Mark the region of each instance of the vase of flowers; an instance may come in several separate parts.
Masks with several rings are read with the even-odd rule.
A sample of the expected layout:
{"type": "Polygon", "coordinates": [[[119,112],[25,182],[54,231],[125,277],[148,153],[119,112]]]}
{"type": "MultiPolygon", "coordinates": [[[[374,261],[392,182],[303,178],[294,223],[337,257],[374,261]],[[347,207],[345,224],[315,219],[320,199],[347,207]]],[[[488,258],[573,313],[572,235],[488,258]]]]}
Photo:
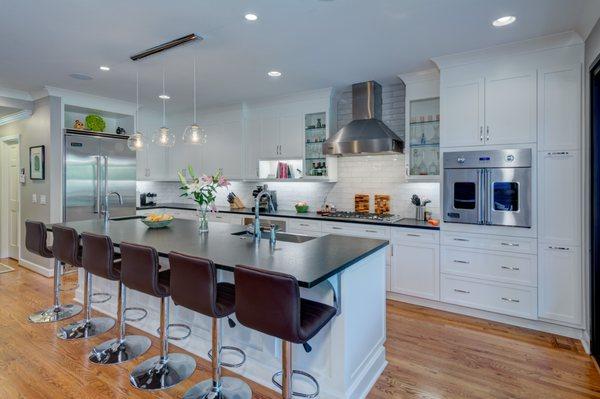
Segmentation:
{"type": "Polygon", "coordinates": [[[181,183],[182,197],[187,197],[193,199],[198,205],[199,231],[200,233],[208,232],[208,225],[207,214],[209,211],[213,212],[217,211],[215,203],[216,195],[219,188],[227,187],[231,184],[223,175],[222,170],[219,169],[213,176],[204,175],[198,177],[191,166],[187,166],[190,177],[189,181],[180,170],[178,176],[181,183]]]}

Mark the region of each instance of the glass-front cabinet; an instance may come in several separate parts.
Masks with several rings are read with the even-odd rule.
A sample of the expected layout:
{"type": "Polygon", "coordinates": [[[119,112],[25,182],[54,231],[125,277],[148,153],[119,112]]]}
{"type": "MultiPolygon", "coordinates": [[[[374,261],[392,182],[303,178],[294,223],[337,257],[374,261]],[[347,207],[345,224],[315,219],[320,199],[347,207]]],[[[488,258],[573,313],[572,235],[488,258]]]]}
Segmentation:
{"type": "Polygon", "coordinates": [[[435,69],[430,69],[413,73],[400,75],[406,86],[405,113],[406,117],[405,132],[405,159],[407,180],[416,181],[439,181],[440,171],[440,110],[439,87],[439,72],[435,69]]]}
{"type": "Polygon", "coordinates": [[[323,144],[327,139],[326,112],[316,113],[306,114],[304,120],[305,167],[304,169],[306,177],[328,177],[327,163],[327,159],[323,152],[323,144]]]}

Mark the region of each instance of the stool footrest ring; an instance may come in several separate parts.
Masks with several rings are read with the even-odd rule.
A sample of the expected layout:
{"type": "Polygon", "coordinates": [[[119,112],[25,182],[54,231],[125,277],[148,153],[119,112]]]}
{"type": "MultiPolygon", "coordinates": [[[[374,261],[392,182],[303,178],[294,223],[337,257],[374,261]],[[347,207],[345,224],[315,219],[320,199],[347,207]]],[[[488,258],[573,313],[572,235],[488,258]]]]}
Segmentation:
{"type": "Polygon", "coordinates": [[[61,292],[65,292],[74,291],[78,289],[79,288],[79,284],[78,283],[74,283],[66,286],[67,287],[62,287],[65,285],[61,283],[59,285],[59,291],[61,292]]]}
{"type": "MultiPolygon", "coordinates": [[[[319,395],[320,389],[318,382],[313,376],[306,372],[301,370],[292,370],[292,377],[295,373],[297,375],[301,375],[309,379],[314,385],[317,390],[313,393],[308,393],[310,394],[298,392],[293,391],[291,395],[304,398],[315,398],[319,395]]],[[[275,379],[281,376],[283,372],[279,371],[273,375],[272,380],[273,384],[280,389],[282,389],[282,385],[275,379]]]]}
{"type": "MultiPolygon", "coordinates": [[[[242,359],[241,361],[237,363],[233,363],[221,362],[221,365],[226,367],[233,368],[237,368],[241,366],[245,363],[246,359],[246,356],[244,351],[239,348],[231,346],[221,346],[220,350],[220,354],[223,350],[228,350],[237,352],[241,355],[242,359]]],[[[208,357],[212,360],[213,359],[212,348],[208,353],[208,357]]]]}
{"type": "Polygon", "coordinates": [[[107,293],[103,293],[99,292],[100,293],[94,293],[91,295],[91,299],[92,298],[90,302],[93,304],[96,304],[105,303],[112,299],[112,295],[107,293]],[[92,299],[94,298],[105,298],[103,299],[92,299]]]}
{"type": "MultiPolygon", "coordinates": [[[[191,329],[188,325],[182,324],[169,324],[167,327],[167,338],[170,340],[177,340],[175,341],[183,340],[187,339],[191,334],[191,329]],[[187,334],[178,337],[169,335],[169,330],[172,328],[181,328],[187,330],[187,334]]],[[[160,328],[157,328],[157,333],[160,337],[160,328]]]]}
{"type": "Polygon", "coordinates": [[[144,319],[148,316],[148,312],[146,309],[138,307],[128,307],[130,308],[126,308],[124,312],[125,314],[124,320],[128,322],[136,322],[140,321],[144,319]],[[128,311],[134,311],[141,312],[142,316],[135,318],[131,317],[127,317],[126,315],[128,311]]]}

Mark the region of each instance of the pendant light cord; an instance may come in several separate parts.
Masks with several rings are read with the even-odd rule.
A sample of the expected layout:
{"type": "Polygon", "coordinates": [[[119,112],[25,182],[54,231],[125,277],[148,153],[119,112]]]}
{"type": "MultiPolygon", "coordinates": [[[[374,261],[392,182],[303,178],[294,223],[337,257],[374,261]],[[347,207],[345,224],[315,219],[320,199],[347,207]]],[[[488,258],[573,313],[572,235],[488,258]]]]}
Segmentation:
{"type": "MultiPolygon", "coordinates": [[[[163,99],[163,127],[166,127],[166,99],[163,99]]],[[[164,66],[163,68],[163,96],[165,93],[165,78],[166,72],[164,66]]]]}
{"type": "Polygon", "coordinates": [[[194,119],[194,124],[197,124],[197,120],[196,101],[196,57],[194,57],[193,70],[194,75],[193,78],[193,84],[194,82],[193,90],[194,100],[193,98],[194,106],[194,116],[193,121],[194,119]]]}
{"type": "Polygon", "coordinates": [[[139,103],[139,71],[140,70],[136,69],[136,108],[134,122],[134,134],[138,132],[138,123],[139,103]]]}

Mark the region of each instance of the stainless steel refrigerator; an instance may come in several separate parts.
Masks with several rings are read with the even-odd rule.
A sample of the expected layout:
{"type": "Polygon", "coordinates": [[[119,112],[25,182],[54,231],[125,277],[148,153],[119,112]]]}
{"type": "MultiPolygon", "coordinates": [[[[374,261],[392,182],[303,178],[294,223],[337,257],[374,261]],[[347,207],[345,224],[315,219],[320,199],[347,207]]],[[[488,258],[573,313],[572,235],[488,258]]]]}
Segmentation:
{"type": "Polygon", "coordinates": [[[64,134],[64,162],[63,166],[64,180],[64,190],[63,213],[64,221],[73,221],[93,219],[103,217],[99,211],[103,209],[106,193],[117,192],[121,195],[123,203],[121,205],[115,195],[109,197],[109,208],[111,217],[135,215],[136,211],[136,154],[127,147],[127,137],[112,137],[79,133],[69,131],[64,134]]]}

